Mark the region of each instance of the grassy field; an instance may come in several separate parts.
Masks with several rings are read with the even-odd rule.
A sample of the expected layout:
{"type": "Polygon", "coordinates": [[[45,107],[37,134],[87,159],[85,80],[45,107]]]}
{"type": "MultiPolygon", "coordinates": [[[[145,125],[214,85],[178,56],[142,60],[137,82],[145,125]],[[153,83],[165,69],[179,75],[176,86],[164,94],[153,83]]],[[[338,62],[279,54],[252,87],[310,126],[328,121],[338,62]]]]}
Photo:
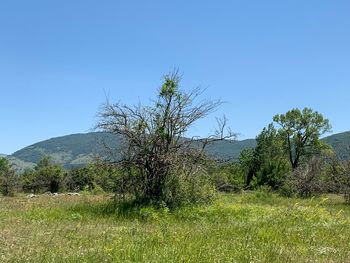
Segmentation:
{"type": "Polygon", "coordinates": [[[45,196],[29,200],[24,197],[8,198],[0,198],[0,262],[350,262],[350,207],[344,207],[342,198],[338,196],[326,196],[307,200],[289,199],[262,193],[246,193],[244,194],[222,195],[212,205],[197,207],[186,207],[173,212],[163,209],[143,208],[120,212],[111,205],[107,196],[53,197],[45,196]]]}

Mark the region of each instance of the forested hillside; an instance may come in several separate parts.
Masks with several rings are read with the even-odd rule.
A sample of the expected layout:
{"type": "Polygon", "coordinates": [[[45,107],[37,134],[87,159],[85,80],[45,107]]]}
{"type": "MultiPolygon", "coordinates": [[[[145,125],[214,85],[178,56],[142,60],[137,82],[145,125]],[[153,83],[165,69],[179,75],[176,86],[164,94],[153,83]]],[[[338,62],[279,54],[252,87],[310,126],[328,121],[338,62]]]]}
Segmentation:
{"type": "MultiPolygon", "coordinates": [[[[63,165],[67,168],[85,165],[93,159],[96,155],[104,156],[108,155],[108,151],[105,146],[106,144],[115,149],[121,146],[121,140],[114,135],[104,132],[92,132],[84,134],[75,134],[54,138],[37,143],[17,151],[9,157],[11,162],[14,163],[16,168],[20,169],[31,167],[45,156],[50,156],[56,162],[63,165]]],[[[210,155],[220,158],[227,159],[237,159],[241,151],[244,149],[254,148],[256,145],[256,139],[249,139],[240,141],[218,141],[209,146],[207,150],[210,155]]],[[[344,159],[349,159],[350,155],[349,146],[350,148],[350,132],[344,132],[327,137],[322,140],[331,145],[339,158],[344,159]]]]}
{"type": "Polygon", "coordinates": [[[350,159],[350,131],[348,132],[341,133],[333,135],[332,135],[328,137],[324,138],[324,141],[332,146],[335,152],[340,159],[345,160],[350,159]]]}

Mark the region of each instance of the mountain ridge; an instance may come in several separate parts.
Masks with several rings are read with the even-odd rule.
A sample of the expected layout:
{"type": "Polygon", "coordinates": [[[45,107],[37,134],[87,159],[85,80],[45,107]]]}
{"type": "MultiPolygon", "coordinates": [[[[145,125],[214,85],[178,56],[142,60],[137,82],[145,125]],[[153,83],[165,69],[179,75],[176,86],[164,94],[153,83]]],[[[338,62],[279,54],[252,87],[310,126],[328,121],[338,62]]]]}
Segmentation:
{"type": "MultiPolygon", "coordinates": [[[[31,168],[44,156],[50,156],[54,162],[61,164],[67,168],[77,167],[82,166],[93,160],[95,156],[106,156],[106,149],[105,145],[109,145],[112,149],[116,149],[116,153],[121,148],[122,142],[120,137],[106,132],[91,132],[89,133],[80,133],[51,138],[28,146],[21,149],[6,157],[16,166],[17,170],[23,170],[26,168],[31,168]]],[[[207,151],[210,155],[225,159],[237,159],[240,153],[243,149],[254,148],[256,145],[256,139],[248,139],[237,141],[218,141],[208,146],[207,151]]],[[[350,149],[350,131],[331,135],[322,139],[322,140],[331,145],[339,158],[344,159],[350,159],[350,151],[347,147],[350,149]]]]}
{"type": "Polygon", "coordinates": [[[332,146],[338,158],[342,160],[350,159],[350,131],[346,131],[348,132],[343,132],[331,135],[324,138],[322,140],[332,146]]]}

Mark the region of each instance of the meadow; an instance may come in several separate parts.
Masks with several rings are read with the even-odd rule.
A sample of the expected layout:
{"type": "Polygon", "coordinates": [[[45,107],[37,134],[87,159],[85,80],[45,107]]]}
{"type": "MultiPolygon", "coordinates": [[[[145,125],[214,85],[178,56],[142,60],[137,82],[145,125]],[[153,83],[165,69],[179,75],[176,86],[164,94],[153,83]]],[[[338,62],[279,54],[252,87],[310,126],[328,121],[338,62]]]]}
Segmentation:
{"type": "Polygon", "coordinates": [[[211,205],[183,207],[171,212],[166,208],[155,209],[150,207],[132,208],[116,206],[110,200],[110,196],[104,195],[62,196],[57,197],[41,196],[31,199],[21,196],[10,198],[0,197],[0,262],[217,262],[350,262],[350,207],[344,205],[342,196],[330,195],[309,199],[286,198],[263,192],[252,192],[236,194],[221,194],[211,205]]]}

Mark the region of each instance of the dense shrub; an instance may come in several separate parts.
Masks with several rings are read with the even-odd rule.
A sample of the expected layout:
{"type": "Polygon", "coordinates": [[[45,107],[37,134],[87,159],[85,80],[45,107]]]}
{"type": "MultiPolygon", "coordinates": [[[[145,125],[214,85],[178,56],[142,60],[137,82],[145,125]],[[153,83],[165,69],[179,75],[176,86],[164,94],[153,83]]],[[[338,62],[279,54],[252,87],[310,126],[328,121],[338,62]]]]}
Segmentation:
{"type": "Polygon", "coordinates": [[[69,171],[67,174],[66,178],[64,179],[64,183],[65,189],[69,190],[70,191],[77,191],[86,190],[91,191],[94,187],[94,183],[95,179],[93,175],[87,167],[84,167],[80,168],[75,168],[69,171]]]}
{"type": "Polygon", "coordinates": [[[219,164],[214,164],[210,166],[209,172],[210,180],[218,191],[223,192],[237,192],[243,189],[245,184],[245,174],[238,162],[229,162],[231,163],[219,164]]]}
{"type": "Polygon", "coordinates": [[[350,204],[350,161],[348,161],[343,163],[343,189],[345,201],[348,204],[350,204]]]}
{"type": "Polygon", "coordinates": [[[169,176],[165,187],[165,196],[164,201],[170,208],[180,206],[186,204],[199,204],[208,203],[212,201],[215,196],[216,192],[214,185],[211,182],[208,175],[204,171],[201,173],[193,174],[189,177],[183,173],[169,176]]]}
{"type": "Polygon", "coordinates": [[[13,196],[16,190],[18,183],[18,178],[15,173],[8,161],[4,158],[0,158],[0,192],[5,196],[13,196]]]}
{"type": "Polygon", "coordinates": [[[258,186],[264,186],[264,185],[268,186],[272,189],[274,190],[278,190],[285,182],[288,172],[289,174],[290,168],[288,162],[283,159],[270,159],[272,160],[267,160],[260,166],[260,170],[257,172],[256,177],[256,181],[258,186]]]}
{"type": "Polygon", "coordinates": [[[281,135],[271,123],[267,128],[264,128],[262,132],[256,137],[257,143],[256,148],[252,149],[243,150],[240,155],[239,162],[246,175],[246,187],[253,189],[257,187],[266,185],[276,190],[284,184],[284,181],[291,168],[283,146],[283,139],[281,135]]]}
{"type": "Polygon", "coordinates": [[[49,191],[53,193],[57,192],[63,189],[63,182],[65,175],[66,177],[66,172],[63,167],[57,164],[52,163],[49,157],[45,157],[35,166],[34,170],[27,170],[22,176],[22,187],[24,191],[32,192],[36,193],[49,191]]]}
{"type": "Polygon", "coordinates": [[[321,160],[315,159],[308,163],[299,167],[291,172],[287,178],[284,186],[284,190],[286,193],[288,188],[292,192],[296,194],[300,197],[310,197],[316,193],[320,193],[324,191],[325,187],[324,181],[322,181],[322,172],[324,165],[321,160]]]}

